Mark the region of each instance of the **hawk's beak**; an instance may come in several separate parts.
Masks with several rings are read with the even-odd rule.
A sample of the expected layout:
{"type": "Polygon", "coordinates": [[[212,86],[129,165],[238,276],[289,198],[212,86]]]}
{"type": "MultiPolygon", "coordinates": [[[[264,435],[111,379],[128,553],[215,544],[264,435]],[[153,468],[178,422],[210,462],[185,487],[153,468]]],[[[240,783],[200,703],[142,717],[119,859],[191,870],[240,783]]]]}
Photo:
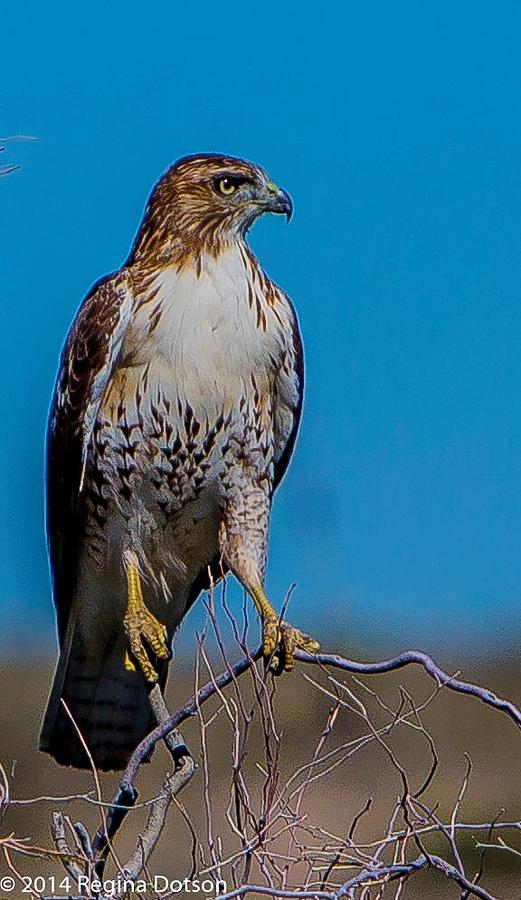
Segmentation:
{"type": "Polygon", "coordinates": [[[280,188],[271,181],[266,186],[266,210],[274,213],[286,215],[287,222],[289,222],[293,213],[293,203],[291,197],[287,192],[280,188]]]}

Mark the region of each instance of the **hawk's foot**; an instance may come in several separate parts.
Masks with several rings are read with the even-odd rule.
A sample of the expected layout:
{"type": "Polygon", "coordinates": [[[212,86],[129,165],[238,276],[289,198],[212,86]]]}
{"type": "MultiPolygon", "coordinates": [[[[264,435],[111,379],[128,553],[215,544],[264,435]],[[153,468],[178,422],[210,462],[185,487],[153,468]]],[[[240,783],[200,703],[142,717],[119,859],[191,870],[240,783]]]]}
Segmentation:
{"type": "Polygon", "coordinates": [[[280,674],[284,671],[291,671],[295,663],[294,654],[296,650],[303,650],[309,653],[317,653],[320,647],[317,641],[287,622],[276,617],[264,618],[263,625],[263,653],[266,660],[270,662],[270,669],[275,674],[280,674]]]}
{"type": "Polygon", "coordinates": [[[261,588],[260,587],[251,592],[263,624],[263,652],[265,659],[269,662],[271,670],[276,674],[293,669],[295,663],[294,654],[296,650],[303,650],[309,653],[317,653],[320,645],[317,641],[285,621],[280,619],[261,588]]]}
{"type": "Polygon", "coordinates": [[[150,648],[158,659],[165,660],[170,658],[170,653],[167,642],[167,629],[148,609],[143,600],[139,570],[135,562],[128,562],[126,566],[128,599],[126,612],[124,618],[124,626],[128,641],[130,652],[126,651],[125,662],[126,670],[136,670],[134,659],[138,664],[146,681],[154,684],[158,679],[158,675],[149,658],[146,645],[150,648]]]}

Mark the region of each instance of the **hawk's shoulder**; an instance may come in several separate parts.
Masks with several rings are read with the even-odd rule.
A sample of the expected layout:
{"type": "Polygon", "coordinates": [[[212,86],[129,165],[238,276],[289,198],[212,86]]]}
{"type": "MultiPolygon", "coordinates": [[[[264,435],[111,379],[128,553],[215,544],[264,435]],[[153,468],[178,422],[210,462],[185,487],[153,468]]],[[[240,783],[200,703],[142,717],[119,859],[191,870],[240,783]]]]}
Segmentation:
{"type": "Polygon", "coordinates": [[[96,400],[103,383],[107,370],[120,348],[121,340],[129,320],[133,298],[129,274],[123,269],[98,281],[89,292],[83,301],[70,328],[62,353],[55,394],[56,412],[66,408],[68,422],[72,418],[75,426],[81,429],[83,425],[83,416],[87,406],[96,400]]]}

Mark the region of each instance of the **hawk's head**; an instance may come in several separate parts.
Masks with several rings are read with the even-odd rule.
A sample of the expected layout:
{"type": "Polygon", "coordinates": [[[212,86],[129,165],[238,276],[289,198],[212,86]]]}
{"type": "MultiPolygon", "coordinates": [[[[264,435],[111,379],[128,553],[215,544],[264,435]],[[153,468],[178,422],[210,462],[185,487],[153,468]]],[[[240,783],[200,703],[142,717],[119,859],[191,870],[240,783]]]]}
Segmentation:
{"type": "Polygon", "coordinates": [[[159,242],[164,248],[183,245],[193,250],[205,249],[216,253],[222,245],[245,234],[256,218],[266,212],[285,214],[289,222],[293,209],[291,197],[273,182],[261,167],[241,159],[217,154],[203,154],[180,158],[166,173],[154,188],[147,207],[143,223],[134,250],[159,250],[159,242]]]}

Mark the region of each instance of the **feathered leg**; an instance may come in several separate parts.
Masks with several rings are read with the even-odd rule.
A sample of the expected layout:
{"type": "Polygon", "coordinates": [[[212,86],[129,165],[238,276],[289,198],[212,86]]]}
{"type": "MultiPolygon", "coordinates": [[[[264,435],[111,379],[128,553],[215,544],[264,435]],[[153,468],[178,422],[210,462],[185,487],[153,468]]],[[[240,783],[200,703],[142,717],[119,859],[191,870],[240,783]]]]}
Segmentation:
{"type": "Polygon", "coordinates": [[[232,499],[227,505],[221,525],[220,538],[221,552],[225,562],[253,599],[262,623],[263,652],[276,675],[294,668],[294,653],[297,648],[313,654],[319,650],[318,642],[280,618],[265,594],[263,585],[266,561],[269,514],[269,500],[265,491],[254,485],[242,485],[242,490],[232,493],[232,499]]]}

